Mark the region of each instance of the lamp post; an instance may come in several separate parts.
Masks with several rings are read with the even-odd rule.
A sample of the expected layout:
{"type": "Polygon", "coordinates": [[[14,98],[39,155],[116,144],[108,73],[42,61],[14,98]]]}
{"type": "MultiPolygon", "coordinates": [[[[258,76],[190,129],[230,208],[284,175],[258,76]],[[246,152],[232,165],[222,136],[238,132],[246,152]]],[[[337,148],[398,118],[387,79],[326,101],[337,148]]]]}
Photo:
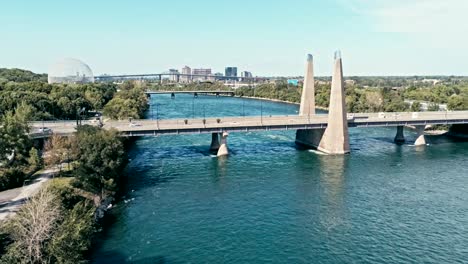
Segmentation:
{"type": "Polygon", "coordinates": [[[195,97],[193,97],[192,100],[192,119],[194,119],[194,105],[195,97]]]}
{"type": "Polygon", "coordinates": [[[243,116],[244,118],[245,116],[245,102],[243,99],[242,103],[243,102],[242,106],[243,116]]]}
{"type": "Polygon", "coordinates": [[[261,100],[261,123],[263,126],[263,103],[261,100]]]}
{"type": "Polygon", "coordinates": [[[42,118],[41,117],[42,121],[42,133],[44,133],[44,110],[43,101],[41,101],[41,106],[42,112],[43,112],[41,116],[42,118]]]}
{"type": "Polygon", "coordinates": [[[159,117],[158,114],[159,116],[158,104],[157,102],[156,105],[156,113],[157,127],[159,130],[159,117]]]}

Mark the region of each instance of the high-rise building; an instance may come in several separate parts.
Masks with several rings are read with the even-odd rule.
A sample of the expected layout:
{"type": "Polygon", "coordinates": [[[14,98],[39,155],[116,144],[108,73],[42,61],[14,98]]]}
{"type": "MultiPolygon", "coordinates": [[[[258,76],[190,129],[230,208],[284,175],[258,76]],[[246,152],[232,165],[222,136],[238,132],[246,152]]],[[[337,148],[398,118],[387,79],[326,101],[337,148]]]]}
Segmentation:
{"type": "Polygon", "coordinates": [[[246,78],[252,78],[253,76],[251,72],[247,71],[242,71],[241,73],[241,77],[246,78]]]}
{"type": "Polygon", "coordinates": [[[193,69],[192,74],[193,76],[193,80],[200,81],[210,80],[213,77],[209,77],[212,75],[212,70],[210,69],[198,68],[200,69],[193,69]]]}
{"type": "Polygon", "coordinates": [[[169,69],[169,80],[172,82],[178,82],[179,80],[179,71],[176,69],[169,69]]]}
{"type": "Polygon", "coordinates": [[[225,77],[237,77],[237,67],[226,67],[225,70],[225,77]]]}
{"type": "Polygon", "coordinates": [[[183,74],[180,78],[180,82],[185,83],[187,83],[191,82],[192,78],[191,73],[192,75],[192,69],[190,67],[186,66],[183,69],[182,67],[181,73],[183,74]]]}

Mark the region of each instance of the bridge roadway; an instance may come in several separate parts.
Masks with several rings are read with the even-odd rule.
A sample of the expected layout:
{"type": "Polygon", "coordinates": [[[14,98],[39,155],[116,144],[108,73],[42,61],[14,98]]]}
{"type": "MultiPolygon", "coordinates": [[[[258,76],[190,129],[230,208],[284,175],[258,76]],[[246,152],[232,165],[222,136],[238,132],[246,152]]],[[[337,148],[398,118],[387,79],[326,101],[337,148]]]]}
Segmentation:
{"type": "Polygon", "coordinates": [[[228,94],[233,96],[236,93],[233,91],[210,91],[204,90],[206,91],[146,91],[145,93],[149,95],[154,94],[180,94],[184,93],[195,94],[228,94]]]}
{"type": "MultiPolygon", "coordinates": [[[[177,119],[155,120],[135,120],[131,123],[128,121],[105,121],[103,127],[106,129],[116,129],[126,136],[149,136],[187,134],[234,132],[244,132],[257,131],[280,130],[317,129],[326,128],[328,119],[328,114],[319,114],[310,116],[265,116],[243,117],[211,117],[204,119],[177,119]]],[[[468,124],[468,111],[456,111],[452,112],[430,112],[408,113],[364,113],[348,114],[348,127],[379,127],[412,126],[444,124],[468,124]]],[[[39,130],[43,125],[43,122],[31,122],[32,129],[31,134],[34,137],[46,137],[53,133],[64,135],[70,134],[75,131],[76,121],[56,121],[52,122],[44,122],[44,126],[51,130],[42,134],[39,130]]],[[[86,121],[82,121],[82,124],[98,125],[96,122],[86,121]]]]}
{"type": "Polygon", "coordinates": [[[186,77],[193,78],[200,77],[204,78],[221,79],[229,79],[233,80],[237,79],[252,80],[254,81],[259,80],[266,79],[266,77],[252,77],[230,76],[222,76],[210,74],[195,74],[173,73],[150,73],[148,74],[135,74],[113,75],[103,75],[95,76],[93,77],[97,80],[113,79],[134,78],[145,78],[158,77],[158,79],[162,79],[162,76],[169,76],[186,77]]]}

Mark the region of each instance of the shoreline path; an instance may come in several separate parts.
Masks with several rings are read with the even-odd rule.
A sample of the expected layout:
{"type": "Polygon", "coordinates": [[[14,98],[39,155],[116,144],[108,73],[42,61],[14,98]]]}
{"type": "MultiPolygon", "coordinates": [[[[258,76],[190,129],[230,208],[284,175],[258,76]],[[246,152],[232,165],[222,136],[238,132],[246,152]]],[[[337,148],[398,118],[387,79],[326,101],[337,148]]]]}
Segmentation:
{"type": "Polygon", "coordinates": [[[58,169],[47,169],[36,173],[33,179],[30,184],[20,187],[0,192],[0,222],[15,214],[25,202],[37,192],[43,184],[52,178],[52,175],[58,171],[58,169]]]}

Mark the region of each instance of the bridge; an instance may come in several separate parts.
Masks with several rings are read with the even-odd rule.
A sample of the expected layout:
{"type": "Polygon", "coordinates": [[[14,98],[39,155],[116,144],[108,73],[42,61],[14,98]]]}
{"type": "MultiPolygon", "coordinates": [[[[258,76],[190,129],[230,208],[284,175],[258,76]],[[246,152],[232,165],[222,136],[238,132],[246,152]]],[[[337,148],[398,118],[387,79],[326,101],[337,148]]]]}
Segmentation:
{"type": "Polygon", "coordinates": [[[158,80],[162,83],[163,76],[167,76],[172,77],[178,82],[180,81],[180,77],[184,77],[188,80],[200,79],[207,80],[237,80],[241,79],[245,81],[255,82],[264,81],[269,78],[263,77],[249,77],[229,76],[225,76],[209,74],[194,74],[172,73],[150,73],[148,74],[136,74],[114,75],[106,75],[94,76],[95,81],[101,81],[116,80],[114,79],[121,80],[126,80],[135,79],[139,80],[146,79],[154,79],[158,80]]]}
{"type": "MultiPolygon", "coordinates": [[[[127,121],[107,121],[101,124],[105,129],[115,129],[119,131],[125,136],[150,136],[211,133],[212,137],[210,149],[217,152],[218,157],[228,155],[227,138],[229,133],[236,132],[267,131],[272,130],[296,130],[296,144],[314,148],[327,154],[345,154],[350,152],[349,135],[348,127],[396,127],[397,129],[394,141],[399,144],[405,141],[404,132],[404,126],[411,126],[416,129],[418,136],[414,145],[426,145],[424,130],[427,125],[439,125],[468,124],[468,111],[440,112],[388,113],[347,113],[346,108],[341,55],[336,52],[335,57],[330,98],[329,114],[315,114],[315,95],[313,65],[313,57],[308,55],[299,115],[288,116],[225,117],[198,119],[145,120],[127,121]]],[[[75,121],[60,122],[46,122],[48,130],[44,130],[45,122],[31,122],[33,137],[44,137],[54,133],[65,135],[71,134],[76,130],[75,121]]],[[[83,121],[82,124],[99,125],[95,122],[83,121]]],[[[200,91],[178,91],[177,93],[198,92],[200,91]]],[[[164,91],[158,93],[175,93],[175,91],[164,91]]]]}
{"type": "Polygon", "coordinates": [[[232,91],[221,91],[223,90],[212,91],[204,90],[206,91],[200,90],[202,91],[147,91],[145,92],[148,96],[160,94],[171,94],[172,98],[173,96],[174,98],[175,94],[180,94],[184,93],[184,94],[188,93],[193,94],[196,96],[199,94],[221,95],[227,95],[234,96],[236,92],[232,91]]]}
{"type": "MultiPolygon", "coordinates": [[[[109,129],[115,129],[121,132],[125,136],[133,137],[150,136],[192,134],[221,133],[246,132],[280,130],[306,130],[323,129],[327,128],[329,115],[327,114],[316,114],[318,115],[300,116],[263,116],[241,117],[212,117],[203,119],[199,118],[195,119],[138,120],[128,121],[105,121],[102,128],[109,129]]],[[[347,121],[348,127],[354,127],[358,128],[367,127],[413,127],[433,125],[468,124],[468,111],[455,111],[451,112],[428,112],[370,113],[355,113],[347,114],[347,121]]],[[[31,122],[30,124],[33,132],[33,136],[39,137],[48,132],[37,132],[44,126],[51,130],[51,132],[61,135],[66,135],[71,134],[76,131],[76,121],[47,121],[43,122],[31,122]]],[[[96,122],[84,120],[82,124],[93,125],[97,125],[96,122]]]]}

